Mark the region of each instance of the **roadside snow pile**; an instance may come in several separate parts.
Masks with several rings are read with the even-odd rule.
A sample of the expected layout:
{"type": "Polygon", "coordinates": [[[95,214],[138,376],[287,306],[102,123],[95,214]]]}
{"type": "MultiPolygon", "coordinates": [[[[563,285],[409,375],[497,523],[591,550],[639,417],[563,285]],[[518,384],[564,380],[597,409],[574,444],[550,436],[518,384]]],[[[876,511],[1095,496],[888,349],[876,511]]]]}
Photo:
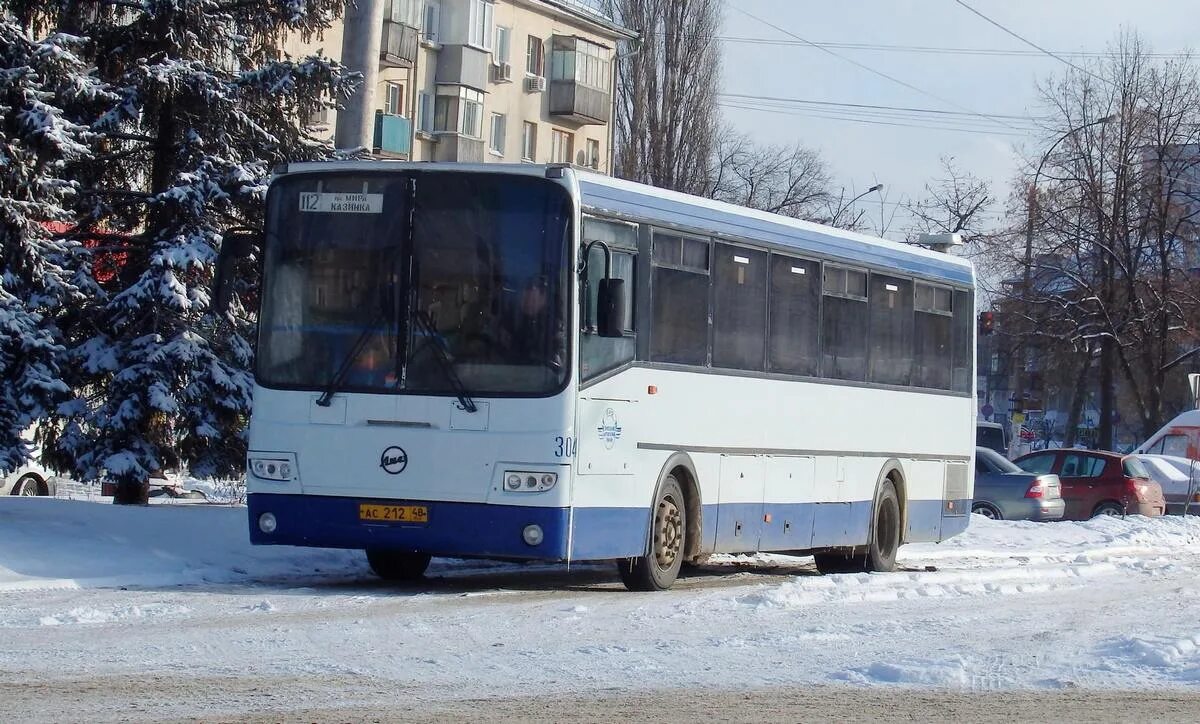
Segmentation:
{"type": "Polygon", "coordinates": [[[334,551],[280,547],[252,547],[249,543],[245,508],[215,506],[160,506],[130,507],[43,498],[6,496],[0,499],[0,591],[55,588],[186,585],[204,583],[241,583],[275,579],[366,575],[365,558],[357,551],[334,551]]]}
{"type": "Polygon", "coordinates": [[[1104,516],[1081,522],[1067,521],[1044,523],[1025,521],[995,521],[974,514],[965,533],[938,544],[913,544],[900,549],[902,563],[910,559],[960,558],[966,556],[997,557],[1058,555],[1076,548],[1094,551],[1098,548],[1111,552],[1124,550],[1165,549],[1176,550],[1187,545],[1200,551],[1200,517],[1167,516],[1155,518],[1132,516],[1125,518],[1104,516]]]}

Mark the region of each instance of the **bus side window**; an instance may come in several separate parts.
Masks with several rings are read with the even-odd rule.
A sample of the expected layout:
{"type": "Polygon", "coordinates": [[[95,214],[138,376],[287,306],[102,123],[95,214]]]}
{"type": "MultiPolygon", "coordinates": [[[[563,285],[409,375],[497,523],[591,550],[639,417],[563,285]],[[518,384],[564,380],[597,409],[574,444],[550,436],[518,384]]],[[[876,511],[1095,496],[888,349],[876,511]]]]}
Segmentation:
{"type": "Polygon", "coordinates": [[[592,240],[599,239],[612,246],[612,276],[624,280],[625,307],[624,338],[601,338],[596,332],[599,283],[604,276],[605,264],[604,253],[599,245],[593,247],[587,261],[586,294],[581,312],[581,378],[586,380],[634,360],[636,346],[634,317],[636,254],[631,250],[621,247],[636,245],[636,227],[585,217],[583,248],[592,240]]]}
{"type": "Polygon", "coordinates": [[[828,378],[859,381],[865,380],[868,343],[868,317],[867,308],[868,296],[867,275],[865,271],[825,265],[824,272],[824,281],[822,333],[823,376],[828,378]]]}

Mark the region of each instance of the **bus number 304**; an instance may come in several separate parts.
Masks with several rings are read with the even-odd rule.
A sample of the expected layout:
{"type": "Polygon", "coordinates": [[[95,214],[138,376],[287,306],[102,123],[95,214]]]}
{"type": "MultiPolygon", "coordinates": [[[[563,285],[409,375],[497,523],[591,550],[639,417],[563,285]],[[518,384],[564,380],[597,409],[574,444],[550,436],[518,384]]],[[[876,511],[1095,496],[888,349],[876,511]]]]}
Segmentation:
{"type": "Polygon", "coordinates": [[[560,436],[555,438],[555,456],[558,458],[573,458],[575,453],[575,440],[571,437],[564,437],[560,436]]]}

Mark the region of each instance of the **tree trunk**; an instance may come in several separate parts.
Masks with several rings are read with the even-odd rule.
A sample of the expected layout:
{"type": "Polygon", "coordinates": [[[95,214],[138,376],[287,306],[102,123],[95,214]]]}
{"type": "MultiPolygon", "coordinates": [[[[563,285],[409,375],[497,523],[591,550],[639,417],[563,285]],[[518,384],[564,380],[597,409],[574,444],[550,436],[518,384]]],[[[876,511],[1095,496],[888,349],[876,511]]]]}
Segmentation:
{"type": "Polygon", "coordinates": [[[1087,379],[1091,364],[1091,351],[1089,348],[1085,353],[1073,387],[1070,407],[1064,433],[1064,447],[1074,447],[1077,441],[1077,433],[1082,413],[1084,399],[1086,395],[1087,379]]]}
{"type": "Polygon", "coordinates": [[[116,482],[113,503],[119,505],[148,505],[149,491],[149,480],[135,481],[122,479],[116,482]]]}

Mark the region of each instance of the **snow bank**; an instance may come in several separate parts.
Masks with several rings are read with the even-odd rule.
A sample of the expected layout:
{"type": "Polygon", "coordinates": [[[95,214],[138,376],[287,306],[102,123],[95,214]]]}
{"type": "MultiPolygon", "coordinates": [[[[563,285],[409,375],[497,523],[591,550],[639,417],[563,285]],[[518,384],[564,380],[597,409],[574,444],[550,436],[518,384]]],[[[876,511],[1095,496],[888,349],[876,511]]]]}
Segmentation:
{"type": "MultiPolygon", "coordinates": [[[[366,573],[365,558],[357,551],[334,551],[279,547],[252,547],[249,543],[245,508],[207,505],[131,507],[32,497],[4,497],[0,499],[0,591],[57,588],[184,585],[203,583],[231,583],[288,578],[340,575],[362,576],[366,573]]],[[[87,618],[88,612],[81,612],[74,618],[87,618]]]]}

